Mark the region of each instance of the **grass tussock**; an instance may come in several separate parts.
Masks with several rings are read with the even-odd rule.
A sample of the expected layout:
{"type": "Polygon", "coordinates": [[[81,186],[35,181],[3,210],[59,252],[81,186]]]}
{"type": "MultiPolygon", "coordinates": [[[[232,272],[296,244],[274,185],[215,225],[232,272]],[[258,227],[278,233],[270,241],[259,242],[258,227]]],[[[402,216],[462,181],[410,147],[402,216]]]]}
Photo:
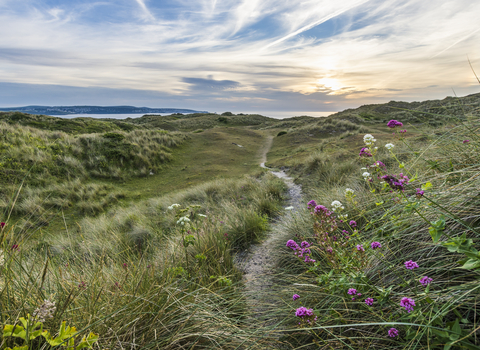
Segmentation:
{"type": "MultiPolygon", "coordinates": [[[[277,241],[278,265],[283,270],[282,281],[291,280],[290,294],[297,293],[302,296],[302,304],[313,309],[318,318],[314,326],[302,323],[303,330],[289,332],[285,337],[298,346],[321,344],[327,347],[347,348],[392,349],[456,348],[477,349],[479,344],[478,321],[478,270],[480,263],[475,254],[479,241],[478,193],[480,165],[477,149],[480,141],[477,135],[480,123],[473,121],[429,131],[424,137],[413,139],[390,138],[394,146],[392,153],[384,148],[385,142],[377,141],[378,150],[373,157],[357,158],[355,170],[353,161],[339,162],[326,156],[313,156],[305,165],[318,179],[317,186],[309,186],[307,200],[312,199],[332,210],[333,201],[339,200],[346,208],[334,213],[336,229],[326,234],[322,230],[321,215],[312,215],[306,208],[285,225],[285,235],[277,241]],[[318,261],[314,265],[300,262],[285,245],[288,239],[313,243],[311,257],[318,261]],[[395,176],[398,180],[405,174],[410,180],[401,190],[380,177],[386,175],[395,176]],[[399,304],[405,298],[413,299],[415,305],[410,313],[399,304]],[[412,271],[406,268],[405,261],[415,261],[420,266],[412,271]],[[420,279],[425,276],[433,279],[430,285],[420,283],[420,279]],[[396,337],[389,336],[388,332],[392,327],[399,331],[396,337]],[[365,181],[361,174],[368,171],[372,181],[365,181]],[[354,195],[345,195],[345,188],[354,189],[354,195]],[[380,242],[381,248],[372,249],[372,242],[380,242]],[[375,161],[380,161],[387,166],[371,166],[375,161]],[[372,307],[366,303],[366,298],[373,298],[372,307]],[[337,215],[345,215],[349,216],[341,222],[337,215]],[[362,295],[347,293],[353,288],[362,295]],[[360,243],[366,251],[359,250],[360,243]],[[423,187],[424,193],[417,195],[423,187]]],[[[303,319],[294,316],[295,303],[286,311],[293,326],[303,319]]]]}
{"type": "Polygon", "coordinates": [[[233,251],[246,246],[263,235],[268,228],[267,218],[258,214],[260,199],[271,198],[279,207],[285,188],[283,182],[269,175],[239,180],[217,180],[170,196],[147,200],[128,207],[113,209],[95,218],[84,218],[77,227],[70,227],[60,234],[27,235],[17,236],[14,224],[8,222],[2,231],[3,262],[0,280],[3,319],[13,324],[20,317],[33,312],[46,298],[55,301],[57,309],[52,318],[45,320],[45,329],[57,329],[63,319],[70,325],[74,325],[82,332],[93,331],[100,335],[99,346],[103,348],[151,347],[165,349],[191,348],[218,349],[242,348],[261,349],[276,341],[263,329],[253,325],[247,316],[249,312],[241,292],[241,274],[233,264],[233,251]],[[181,217],[188,218],[186,226],[178,223],[181,217]]]}

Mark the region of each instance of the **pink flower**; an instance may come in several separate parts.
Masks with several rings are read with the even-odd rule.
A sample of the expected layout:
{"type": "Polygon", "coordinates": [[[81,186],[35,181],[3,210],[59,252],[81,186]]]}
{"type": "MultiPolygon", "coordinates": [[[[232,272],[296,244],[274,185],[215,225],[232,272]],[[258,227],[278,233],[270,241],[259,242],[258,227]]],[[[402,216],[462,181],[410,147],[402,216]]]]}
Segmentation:
{"type": "Polygon", "coordinates": [[[422,277],[419,281],[423,286],[427,286],[429,284],[433,281],[433,279],[427,276],[422,277]]]}
{"type": "Polygon", "coordinates": [[[409,261],[407,261],[404,263],[406,268],[412,270],[419,267],[419,265],[415,262],[411,260],[409,261]]]}
{"type": "Polygon", "coordinates": [[[357,294],[357,290],[353,288],[352,288],[348,289],[348,290],[347,294],[351,295],[355,295],[357,294]]]}
{"type": "Polygon", "coordinates": [[[399,333],[397,329],[393,328],[391,328],[388,332],[389,337],[395,338],[394,337],[398,336],[398,332],[399,333]]]}
{"type": "Polygon", "coordinates": [[[372,298],[366,298],[365,300],[365,304],[370,305],[368,306],[372,306],[374,301],[374,299],[372,298]]]}
{"type": "Polygon", "coordinates": [[[410,298],[405,297],[401,299],[400,306],[404,307],[407,312],[410,313],[412,310],[413,312],[413,307],[416,306],[414,300],[410,298]]]}
{"type": "Polygon", "coordinates": [[[364,252],[365,250],[362,244],[360,244],[356,246],[357,251],[364,252]]]}

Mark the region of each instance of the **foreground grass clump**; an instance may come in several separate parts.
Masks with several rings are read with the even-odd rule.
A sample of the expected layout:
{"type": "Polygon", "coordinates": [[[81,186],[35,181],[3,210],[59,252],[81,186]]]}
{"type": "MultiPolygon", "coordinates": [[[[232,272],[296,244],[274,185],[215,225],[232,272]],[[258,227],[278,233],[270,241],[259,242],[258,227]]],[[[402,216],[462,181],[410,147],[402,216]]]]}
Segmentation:
{"type": "MultiPolygon", "coordinates": [[[[275,341],[264,328],[251,323],[241,289],[241,274],[233,265],[233,251],[260,239],[268,227],[268,217],[260,214],[263,199],[268,198],[278,209],[285,189],[283,182],[270,175],[259,174],[259,176],[237,180],[218,180],[168,196],[144,201],[125,208],[117,208],[95,218],[85,218],[76,227],[68,227],[64,232],[42,236],[16,235],[14,225],[9,222],[2,226],[1,237],[3,252],[0,280],[1,289],[0,296],[3,323],[14,324],[22,317],[34,314],[36,309],[47,300],[57,308],[43,322],[45,329],[58,329],[62,322],[76,326],[81,335],[98,334],[98,347],[112,349],[117,348],[148,347],[165,349],[200,348],[234,349],[238,348],[261,349],[275,341]],[[261,220],[252,219],[252,215],[260,216],[261,220]]],[[[38,347],[45,345],[45,340],[39,339],[38,347]]]]}
{"type": "Polygon", "coordinates": [[[311,199],[305,211],[290,222],[284,241],[279,263],[284,269],[284,281],[289,273],[294,284],[290,294],[298,294],[290,303],[290,321],[299,328],[285,337],[297,345],[318,344],[340,348],[408,349],[479,349],[478,313],[480,257],[478,250],[479,235],[478,196],[480,162],[477,131],[480,126],[478,121],[460,123],[456,126],[448,126],[425,135],[423,143],[404,138],[405,132],[398,121],[389,121],[389,127],[397,132],[386,142],[380,142],[370,135],[365,135],[356,170],[336,184],[331,183],[310,192],[311,199]]]}

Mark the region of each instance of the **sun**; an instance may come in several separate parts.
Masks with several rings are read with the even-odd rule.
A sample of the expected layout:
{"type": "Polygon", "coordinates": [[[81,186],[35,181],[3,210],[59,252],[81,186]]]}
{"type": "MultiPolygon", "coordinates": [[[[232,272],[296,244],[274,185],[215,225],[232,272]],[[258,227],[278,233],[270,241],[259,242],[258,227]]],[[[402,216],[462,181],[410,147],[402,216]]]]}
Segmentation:
{"type": "Polygon", "coordinates": [[[336,91],[342,89],[343,86],[342,85],[339,80],[338,80],[334,78],[323,78],[317,80],[317,83],[319,86],[329,90],[336,91]]]}

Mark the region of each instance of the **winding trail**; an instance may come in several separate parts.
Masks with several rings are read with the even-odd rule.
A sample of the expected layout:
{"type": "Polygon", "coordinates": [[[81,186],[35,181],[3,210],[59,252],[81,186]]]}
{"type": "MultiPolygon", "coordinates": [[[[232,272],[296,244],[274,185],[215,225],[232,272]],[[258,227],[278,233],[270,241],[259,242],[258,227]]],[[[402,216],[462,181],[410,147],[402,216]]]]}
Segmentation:
{"type": "MultiPolygon", "coordinates": [[[[254,314],[257,322],[259,321],[264,325],[270,325],[274,323],[271,319],[266,317],[266,313],[271,310],[276,306],[278,307],[281,301],[276,298],[274,291],[275,284],[274,281],[275,268],[274,263],[274,257],[275,241],[281,232],[283,222],[288,219],[302,204],[301,186],[294,183],[292,178],[290,177],[283,171],[269,171],[274,175],[284,180],[288,188],[288,197],[286,206],[294,208],[287,211],[286,215],[281,216],[271,226],[271,231],[263,242],[251,246],[246,252],[240,253],[236,256],[237,265],[244,273],[245,293],[248,305],[254,314]]],[[[268,169],[265,165],[267,154],[270,149],[273,142],[273,136],[268,136],[267,141],[262,151],[261,158],[261,167],[268,169]]]]}

